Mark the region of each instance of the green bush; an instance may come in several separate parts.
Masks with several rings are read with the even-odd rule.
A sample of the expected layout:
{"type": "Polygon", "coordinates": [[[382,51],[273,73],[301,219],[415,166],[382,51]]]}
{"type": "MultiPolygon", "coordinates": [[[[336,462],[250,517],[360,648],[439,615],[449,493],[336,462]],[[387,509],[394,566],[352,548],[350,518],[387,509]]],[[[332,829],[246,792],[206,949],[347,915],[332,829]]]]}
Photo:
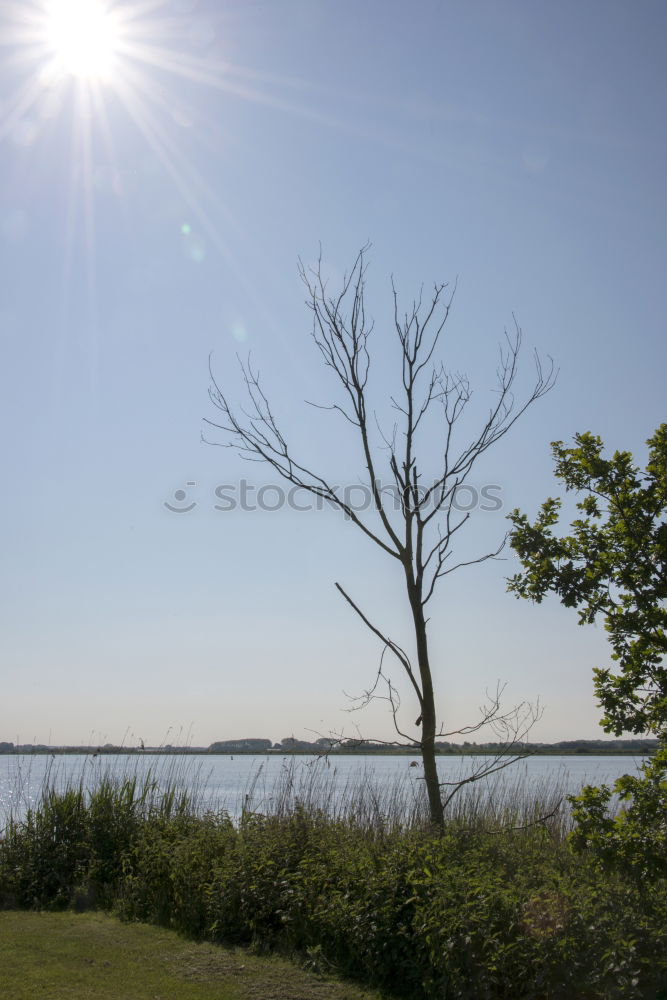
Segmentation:
{"type": "Polygon", "coordinates": [[[625,775],[615,781],[614,790],[624,805],[617,815],[612,815],[610,808],[611,790],[606,784],[599,787],[586,786],[580,795],[570,798],[575,828],[570,836],[570,841],[575,850],[586,852],[590,857],[607,869],[614,868],[644,882],[667,878],[667,746],[663,746],[655,755],[643,764],[641,776],[625,775]]]}
{"type": "Polygon", "coordinates": [[[185,802],[160,802],[136,788],[107,789],[88,798],[79,790],[50,795],[21,823],[13,824],[0,848],[0,895],[6,905],[53,906],[75,905],[82,886],[94,886],[96,898],[125,918],[157,922],[198,938],[278,949],[304,956],[310,967],[335,970],[410,1000],[667,1000],[667,884],[661,877],[648,881],[630,869],[604,865],[594,847],[573,849],[558,829],[533,828],[494,834],[485,829],[452,824],[441,837],[422,830],[363,825],[298,806],[280,817],[245,814],[236,825],[224,814],[197,815],[185,802]]]}

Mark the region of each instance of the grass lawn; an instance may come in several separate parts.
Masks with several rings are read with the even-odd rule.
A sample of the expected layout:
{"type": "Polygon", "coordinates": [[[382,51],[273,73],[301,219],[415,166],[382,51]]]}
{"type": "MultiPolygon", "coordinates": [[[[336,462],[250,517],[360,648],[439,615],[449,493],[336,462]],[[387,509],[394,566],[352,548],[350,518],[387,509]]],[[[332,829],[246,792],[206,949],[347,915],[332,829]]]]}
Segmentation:
{"type": "Polygon", "coordinates": [[[380,995],[299,969],[284,959],[254,956],[241,949],[227,949],[205,943],[189,942],[170,931],[141,924],[126,924],[100,913],[53,913],[0,911],[0,997],[4,1000],[177,1000],[380,1000],[380,995]]]}

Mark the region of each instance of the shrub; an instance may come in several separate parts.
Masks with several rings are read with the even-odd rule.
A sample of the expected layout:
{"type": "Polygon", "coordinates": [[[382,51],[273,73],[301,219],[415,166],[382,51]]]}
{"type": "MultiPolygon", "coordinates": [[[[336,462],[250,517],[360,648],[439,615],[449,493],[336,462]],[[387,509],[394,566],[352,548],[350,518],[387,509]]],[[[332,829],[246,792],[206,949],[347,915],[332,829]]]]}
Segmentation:
{"type": "Polygon", "coordinates": [[[408,1000],[667,1000],[667,884],[663,878],[644,879],[643,868],[608,866],[593,842],[572,848],[558,826],[492,833],[486,824],[451,823],[443,836],[394,824],[364,824],[296,804],[279,815],[261,816],[246,812],[235,825],[225,813],[199,815],[186,800],[156,798],[152,788],[124,785],[87,797],[80,789],[48,794],[23,822],[12,824],[0,849],[0,895],[6,905],[61,906],[74,902],[84,886],[93,887],[99,901],[125,918],[157,922],[214,942],[245,943],[300,954],[316,969],[334,969],[408,1000]]]}
{"type": "Polygon", "coordinates": [[[586,786],[580,795],[570,799],[575,827],[569,838],[574,850],[585,852],[600,865],[607,869],[613,868],[645,883],[667,878],[667,746],[663,746],[654,756],[644,763],[641,776],[624,775],[615,782],[614,791],[625,806],[615,815],[611,814],[610,805],[612,791],[606,784],[599,787],[586,786]]]}

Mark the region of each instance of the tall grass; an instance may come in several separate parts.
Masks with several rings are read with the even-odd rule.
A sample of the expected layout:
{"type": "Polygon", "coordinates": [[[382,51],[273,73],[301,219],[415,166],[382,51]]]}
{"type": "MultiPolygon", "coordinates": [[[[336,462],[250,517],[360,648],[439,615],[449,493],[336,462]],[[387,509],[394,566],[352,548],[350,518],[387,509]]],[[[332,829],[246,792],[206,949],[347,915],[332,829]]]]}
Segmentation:
{"type": "Polygon", "coordinates": [[[322,761],[311,768],[293,758],[272,781],[260,769],[245,789],[235,819],[219,804],[212,810],[196,783],[148,775],[105,773],[88,788],[82,778],[64,787],[46,783],[40,801],[9,821],[0,849],[0,905],[50,908],[103,906],[127,919],[157,922],[210,941],[246,943],[307,956],[312,967],[333,968],[408,1000],[571,1000],[658,1000],[667,996],[667,888],[664,881],[642,886],[604,870],[568,848],[566,815],[556,807],[562,789],[551,785],[530,796],[520,773],[489,785],[464,785],[452,803],[443,835],[429,830],[421,781],[402,780],[383,788],[367,773],[353,782],[322,761]]]}
{"type": "MultiPolygon", "coordinates": [[[[242,808],[230,811],[233,816],[244,812],[285,818],[300,810],[325,816],[332,821],[350,824],[361,829],[388,832],[416,829],[425,830],[430,826],[428,803],[424,783],[405,774],[397,777],[389,784],[380,781],[367,769],[340,775],[335,765],[325,758],[305,762],[299,758],[289,758],[277,776],[267,781],[260,768],[242,795],[242,808]]],[[[540,822],[564,836],[570,830],[564,778],[558,775],[528,784],[526,772],[518,764],[516,769],[477,782],[464,784],[450,802],[446,815],[448,825],[491,832],[526,826],[540,822]]]]}
{"type": "Polygon", "coordinates": [[[7,756],[3,762],[7,764],[8,774],[4,801],[0,801],[0,838],[10,822],[17,823],[40,807],[47,797],[76,790],[90,797],[97,788],[132,784],[139,796],[155,805],[162,795],[169,799],[186,797],[191,809],[200,809],[204,800],[203,789],[207,783],[202,764],[192,757],[175,755],[121,756],[86,754],[73,761],[71,757],[41,754],[21,756],[7,756]]]}

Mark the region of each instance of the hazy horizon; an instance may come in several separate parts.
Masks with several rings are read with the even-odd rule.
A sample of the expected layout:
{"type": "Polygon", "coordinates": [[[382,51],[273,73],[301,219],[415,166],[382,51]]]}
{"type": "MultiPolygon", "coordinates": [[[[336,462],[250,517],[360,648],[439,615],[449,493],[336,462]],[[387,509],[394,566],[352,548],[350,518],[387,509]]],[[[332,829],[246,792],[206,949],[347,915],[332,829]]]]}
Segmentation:
{"type": "MultiPolygon", "coordinates": [[[[282,741],[294,737],[284,737],[275,741],[269,737],[247,736],[234,739],[220,737],[209,744],[195,744],[188,742],[149,744],[125,742],[87,743],[80,744],[15,742],[10,740],[0,740],[0,754],[11,753],[24,747],[44,748],[48,750],[80,750],[88,752],[94,749],[104,751],[126,751],[151,753],[166,751],[208,751],[212,746],[223,745],[228,749],[215,752],[223,753],[232,752],[241,754],[260,755],[269,751],[282,749],[286,753],[300,753],[300,747],[291,748],[282,746],[282,741]],[[250,741],[271,742],[270,746],[265,748],[249,747],[238,749],[235,744],[242,744],[250,741]],[[3,748],[3,743],[12,745],[14,750],[6,752],[3,748]]],[[[657,738],[632,736],[619,738],[603,733],[600,737],[589,740],[579,739],[568,740],[542,741],[527,739],[521,746],[556,746],[567,743],[588,743],[649,742],[657,744],[657,738]]],[[[406,744],[400,744],[397,739],[396,746],[383,742],[373,743],[370,739],[367,743],[359,742],[361,756],[374,756],[362,748],[365,746],[371,749],[386,747],[388,751],[395,749],[408,751],[414,748],[406,744]]],[[[474,740],[466,741],[462,739],[454,741],[444,741],[437,737],[437,744],[446,743],[451,746],[488,746],[494,741],[474,740]]],[[[299,743],[315,745],[320,737],[304,738],[299,743]]],[[[339,747],[332,745],[332,752],[338,752],[339,747]]]]}

